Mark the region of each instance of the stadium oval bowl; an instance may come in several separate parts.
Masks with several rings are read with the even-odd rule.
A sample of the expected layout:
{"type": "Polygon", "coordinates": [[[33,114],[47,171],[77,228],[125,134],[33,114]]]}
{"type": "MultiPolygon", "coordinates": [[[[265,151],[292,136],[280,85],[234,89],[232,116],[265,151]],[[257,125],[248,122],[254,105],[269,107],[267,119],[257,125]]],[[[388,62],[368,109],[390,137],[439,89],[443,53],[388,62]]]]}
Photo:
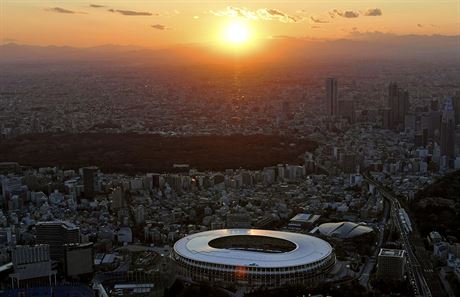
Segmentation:
{"type": "Polygon", "coordinates": [[[313,286],[322,281],[335,265],[336,259],[333,249],[330,244],[319,238],[297,233],[252,229],[222,229],[197,233],[184,237],[175,243],[172,256],[178,267],[179,274],[184,278],[196,281],[207,281],[213,283],[218,283],[224,286],[231,286],[237,284],[251,288],[258,287],[279,287],[287,284],[313,286]]]}

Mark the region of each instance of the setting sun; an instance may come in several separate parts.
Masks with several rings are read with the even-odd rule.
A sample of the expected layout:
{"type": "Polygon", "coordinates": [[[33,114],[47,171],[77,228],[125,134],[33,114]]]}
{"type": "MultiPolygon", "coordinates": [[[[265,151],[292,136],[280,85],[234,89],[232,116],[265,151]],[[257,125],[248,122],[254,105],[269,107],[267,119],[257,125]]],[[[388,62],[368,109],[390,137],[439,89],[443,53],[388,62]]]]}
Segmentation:
{"type": "Polygon", "coordinates": [[[224,37],[226,41],[235,44],[240,44],[248,41],[249,37],[250,37],[250,33],[246,25],[242,23],[238,22],[232,22],[225,28],[224,37]]]}

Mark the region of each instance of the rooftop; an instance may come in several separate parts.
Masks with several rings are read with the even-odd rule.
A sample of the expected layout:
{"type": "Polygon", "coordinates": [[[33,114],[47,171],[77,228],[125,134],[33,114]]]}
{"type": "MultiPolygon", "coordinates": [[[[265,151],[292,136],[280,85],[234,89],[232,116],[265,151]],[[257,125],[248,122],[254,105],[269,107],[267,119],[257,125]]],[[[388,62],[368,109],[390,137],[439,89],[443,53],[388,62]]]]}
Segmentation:
{"type": "Polygon", "coordinates": [[[319,231],[322,235],[331,236],[344,239],[359,236],[366,233],[373,232],[372,228],[355,223],[351,222],[339,222],[337,223],[325,223],[319,226],[319,231]]]}
{"type": "Polygon", "coordinates": [[[404,250],[392,249],[381,249],[379,255],[380,256],[384,256],[399,257],[403,257],[404,255],[404,250]]]}
{"type": "Polygon", "coordinates": [[[177,241],[174,247],[175,252],[184,257],[198,261],[228,265],[267,267],[271,268],[278,267],[285,267],[303,265],[321,260],[329,256],[332,252],[332,248],[330,244],[323,240],[316,237],[295,233],[253,229],[223,229],[198,233],[190,235],[177,241]],[[212,247],[208,244],[213,240],[232,236],[258,236],[254,238],[266,237],[288,242],[294,244],[295,248],[286,252],[269,252],[265,249],[251,248],[218,248],[212,247]]]}

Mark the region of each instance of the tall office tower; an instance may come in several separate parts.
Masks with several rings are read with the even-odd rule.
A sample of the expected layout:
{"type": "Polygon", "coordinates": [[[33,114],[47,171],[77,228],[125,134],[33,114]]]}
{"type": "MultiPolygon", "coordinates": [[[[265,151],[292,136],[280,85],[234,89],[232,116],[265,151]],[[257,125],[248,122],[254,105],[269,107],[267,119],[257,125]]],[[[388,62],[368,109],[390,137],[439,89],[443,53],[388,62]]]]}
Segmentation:
{"type": "Polygon", "coordinates": [[[409,95],[408,91],[400,89],[398,95],[398,102],[399,106],[398,111],[398,122],[400,123],[404,123],[405,117],[405,116],[409,111],[409,95]]]}
{"type": "Polygon", "coordinates": [[[397,99],[399,91],[399,88],[396,82],[393,82],[389,84],[389,99],[388,106],[391,108],[393,106],[393,102],[397,99]]]}
{"type": "Polygon", "coordinates": [[[50,221],[46,222],[38,222],[36,225],[36,229],[37,243],[42,244],[48,244],[50,251],[50,256],[52,260],[63,261],[65,253],[64,245],[69,244],[76,243],[80,243],[80,232],[78,227],[68,222],[62,221],[50,221]]]}
{"type": "Polygon", "coordinates": [[[83,181],[84,189],[84,197],[90,199],[94,198],[97,186],[97,177],[98,167],[93,166],[91,167],[86,167],[82,168],[83,181]]]}
{"type": "Polygon", "coordinates": [[[392,129],[400,129],[404,126],[405,116],[409,110],[409,93],[406,91],[399,88],[395,82],[391,82],[389,86],[389,95],[388,106],[391,111],[391,125],[390,125],[392,129]]]}
{"type": "Polygon", "coordinates": [[[326,115],[331,116],[337,116],[338,114],[338,97],[337,80],[334,78],[327,78],[326,81],[326,115]]]}
{"type": "Polygon", "coordinates": [[[378,257],[378,261],[377,272],[379,276],[383,278],[396,279],[403,279],[405,272],[405,250],[389,249],[384,249],[382,248],[379,253],[378,257]]]}
{"type": "Polygon", "coordinates": [[[455,123],[456,125],[460,125],[460,91],[458,92],[457,92],[453,99],[453,103],[455,115],[455,123]]]}
{"type": "Polygon", "coordinates": [[[388,108],[390,109],[390,129],[394,129],[397,125],[397,116],[399,107],[398,100],[399,89],[396,83],[392,82],[389,86],[388,108]]]}
{"type": "Polygon", "coordinates": [[[442,112],[440,111],[432,111],[430,115],[431,119],[431,123],[430,132],[429,131],[430,137],[432,137],[437,141],[439,141],[440,137],[441,124],[442,116],[442,112]]]}
{"type": "Polygon", "coordinates": [[[423,146],[426,146],[428,143],[428,130],[427,128],[423,128],[422,131],[422,142],[423,146]]]}
{"type": "Polygon", "coordinates": [[[432,128],[432,123],[431,114],[427,113],[423,114],[422,114],[420,118],[420,127],[422,131],[426,129],[427,131],[427,137],[432,138],[433,138],[434,132],[432,128]]]}
{"type": "Polygon", "coordinates": [[[353,100],[340,100],[339,103],[339,109],[338,111],[340,116],[348,120],[349,123],[354,123],[355,119],[355,115],[354,102],[353,100]]]}
{"type": "Polygon", "coordinates": [[[446,156],[450,159],[453,159],[455,156],[455,115],[452,98],[449,97],[445,103],[442,111],[441,128],[441,135],[440,139],[441,151],[441,156],[446,156]]]}

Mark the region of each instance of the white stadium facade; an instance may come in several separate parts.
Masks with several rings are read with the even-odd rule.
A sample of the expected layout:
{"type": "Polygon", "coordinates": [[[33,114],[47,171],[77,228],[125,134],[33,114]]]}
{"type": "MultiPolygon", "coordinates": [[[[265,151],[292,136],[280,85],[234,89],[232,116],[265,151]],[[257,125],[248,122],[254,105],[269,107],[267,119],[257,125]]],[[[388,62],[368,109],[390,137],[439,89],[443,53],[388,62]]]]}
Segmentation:
{"type": "Polygon", "coordinates": [[[179,240],[175,243],[172,257],[177,264],[179,275],[187,279],[198,281],[207,281],[225,286],[240,285],[250,288],[269,287],[277,287],[285,285],[295,285],[314,286],[323,281],[326,276],[332,269],[336,263],[336,259],[333,249],[329,243],[316,237],[295,233],[253,229],[224,229],[203,232],[190,235],[179,240]]]}

